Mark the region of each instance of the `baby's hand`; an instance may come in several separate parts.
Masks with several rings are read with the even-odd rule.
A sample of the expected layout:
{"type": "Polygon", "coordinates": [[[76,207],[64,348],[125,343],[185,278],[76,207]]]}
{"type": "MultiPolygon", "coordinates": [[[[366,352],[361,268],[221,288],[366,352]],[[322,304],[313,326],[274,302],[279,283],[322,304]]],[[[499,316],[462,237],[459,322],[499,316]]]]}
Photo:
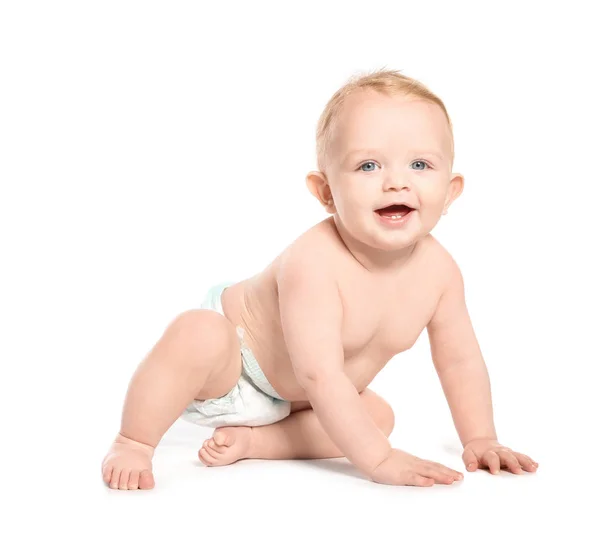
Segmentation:
{"type": "Polygon", "coordinates": [[[480,439],[473,439],[465,445],[462,457],[468,471],[474,471],[480,468],[488,468],[494,474],[498,474],[502,467],[506,467],[513,473],[518,474],[522,474],[524,469],[529,472],[534,472],[538,469],[538,464],[526,455],[515,452],[499,443],[494,439],[480,439]]]}
{"type": "Polygon", "coordinates": [[[462,480],[463,476],[461,473],[434,462],[421,459],[408,453],[393,448],[387,458],[369,475],[374,482],[393,485],[431,486],[435,483],[450,484],[457,480],[462,480]]]}

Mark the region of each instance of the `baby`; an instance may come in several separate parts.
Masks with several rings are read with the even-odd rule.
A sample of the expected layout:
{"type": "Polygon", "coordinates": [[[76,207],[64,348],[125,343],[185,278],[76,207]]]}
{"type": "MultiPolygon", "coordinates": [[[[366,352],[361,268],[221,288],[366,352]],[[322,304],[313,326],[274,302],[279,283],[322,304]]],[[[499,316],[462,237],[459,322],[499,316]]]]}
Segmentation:
{"type": "Polygon", "coordinates": [[[178,417],[216,429],[197,454],[206,467],[226,465],[242,459],[319,459],[345,456],[367,479],[383,484],[426,486],[463,480],[461,472],[391,447],[388,438],[395,424],[391,405],[367,387],[392,357],[410,348],[426,327],[434,363],[464,451],[462,456],[467,472],[487,467],[495,475],[503,467],[517,474],[536,471],[538,465],[530,457],[499,444],[494,426],[489,377],[466,307],[462,275],[455,261],[430,232],[463,190],[463,176],[452,172],[454,153],[452,126],[443,102],[419,82],[395,71],[381,70],[352,79],[332,96],[320,118],[317,133],[317,170],[306,175],[309,190],[331,215],[302,234],[262,272],[238,283],[222,283],[210,289],[200,308],[178,314],[134,373],[125,400],[120,430],[102,464],[103,480],[113,489],[151,489],[154,485],[151,458],[162,436],[178,417]]]}

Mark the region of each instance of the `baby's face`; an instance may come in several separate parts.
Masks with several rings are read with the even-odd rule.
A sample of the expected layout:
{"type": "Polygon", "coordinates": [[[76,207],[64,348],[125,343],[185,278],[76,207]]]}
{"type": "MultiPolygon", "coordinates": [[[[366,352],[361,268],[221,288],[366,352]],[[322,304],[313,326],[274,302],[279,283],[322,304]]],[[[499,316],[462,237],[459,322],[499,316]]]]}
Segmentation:
{"type": "Polygon", "coordinates": [[[410,97],[388,97],[371,90],[351,95],[344,105],[335,128],[328,161],[328,181],[335,206],[336,218],[353,237],[374,247],[387,250],[398,249],[410,245],[431,231],[454,198],[460,194],[463,180],[461,175],[452,176],[452,142],[450,128],[443,112],[437,105],[410,97]],[[374,210],[390,205],[403,203],[415,208],[404,223],[385,220],[374,210]]]}

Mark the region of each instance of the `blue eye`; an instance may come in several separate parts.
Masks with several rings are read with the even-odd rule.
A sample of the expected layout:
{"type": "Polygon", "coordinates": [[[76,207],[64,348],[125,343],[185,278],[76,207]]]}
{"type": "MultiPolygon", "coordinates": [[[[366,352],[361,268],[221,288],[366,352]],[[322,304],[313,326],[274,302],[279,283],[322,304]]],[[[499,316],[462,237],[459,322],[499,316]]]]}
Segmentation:
{"type": "Polygon", "coordinates": [[[368,170],[364,170],[362,167],[368,164],[376,164],[372,161],[368,161],[359,166],[360,170],[361,170],[365,172],[370,172],[374,169],[368,170]]]}
{"type": "MultiPolygon", "coordinates": [[[[418,161],[414,161],[413,164],[416,163],[422,163],[428,167],[426,168],[430,168],[429,165],[427,165],[429,164],[422,160],[416,160],[418,161]]],[[[426,170],[425,168],[421,168],[419,169],[414,169],[417,170],[426,170]]]]}
{"type": "MultiPolygon", "coordinates": [[[[421,168],[418,168],[412,170],[422,171],[431,168],[431,166],[425,161],[421,160],[417,160],[412,163],[412,164],[417,163],[421,163],[425,166],[421,168]]],[[[368,161],[360,165],[359,169],[364,172],[371,172],[376,169],[371,168],[367,170],[363,168],[366,165],[373,164],[373,165],[377,164],[373,161],[368,161]]]]}

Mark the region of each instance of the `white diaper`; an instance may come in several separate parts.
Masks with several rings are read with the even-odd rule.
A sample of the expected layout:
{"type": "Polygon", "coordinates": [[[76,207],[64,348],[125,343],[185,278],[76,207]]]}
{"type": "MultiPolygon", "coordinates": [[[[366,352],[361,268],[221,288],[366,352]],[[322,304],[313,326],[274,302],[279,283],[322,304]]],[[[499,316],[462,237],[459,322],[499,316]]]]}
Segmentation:
{"type": "MultiPolygon", "coordinates": [[[[244,331],[239,325],[236,329],[239,338],[242,363],[242,373],[236,385],[225,395],[218,398],[203,400],[195,400],[187,406],[181,417],[185,420],[204,426],[216,428],[222,426],[259,426],[271,424],[281,420],[288,416],[291,411],[291,402],[282,399],[267,380],[251,350],[245,344],[243,339],[244,331]]],[[[223,290],[232,283],[223,283],[210,289],[201,307],[217,311],[223,314],[220,298],[223,290]]]]}
{"type": "Polygon", "coordinates": [[[186,409],[181,418],[199,425],[216,428],[222,426],[258,426],[271,424],[287,417],[290,413],[291,404],[287,401],[275,399],[256,388],[246,374],[242,373],[235,387],[223,397],[201,401],[195,399],[186,409]]]}

